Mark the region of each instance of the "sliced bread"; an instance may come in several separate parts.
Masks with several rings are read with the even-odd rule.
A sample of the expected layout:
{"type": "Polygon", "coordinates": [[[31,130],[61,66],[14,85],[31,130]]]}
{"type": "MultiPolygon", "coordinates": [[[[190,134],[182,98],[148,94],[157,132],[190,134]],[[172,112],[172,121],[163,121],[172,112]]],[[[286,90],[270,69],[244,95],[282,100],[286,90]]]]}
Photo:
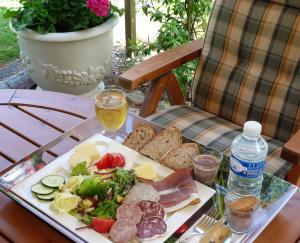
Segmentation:
{"type": "Polygon", "coordinates": [[[151,141],[155,136],[155,132],[152,127],[143,124],[139,124],[128,136],[124,141],[123,144],[124,145],[138,152],[139,152],[142,147],[147,143],[151,141]]]}
{"type": "Polygon", "coordinates": [[[167,153],[165,155],[161,160],[160,163],[172,169],[177,170],[183,168],[188,168],[192,169],[193,167],[193,155],[197,155],[201,153],[200,152],[198,144],[194,143],[186,143],[178,146],[172,149],[167,153]]]}
{"type": "Polygon", "coordinates": [[[143,148],[141,148],[140,152],[145,155],[153,159],[153,160],[160,161],[165,154],[171,149],[181,144],[182,144],[182,138],[181,133],[179,129],[175,127],[171,127],[163,130],[156,135],[149,143],[145,144],[143,148]]]}

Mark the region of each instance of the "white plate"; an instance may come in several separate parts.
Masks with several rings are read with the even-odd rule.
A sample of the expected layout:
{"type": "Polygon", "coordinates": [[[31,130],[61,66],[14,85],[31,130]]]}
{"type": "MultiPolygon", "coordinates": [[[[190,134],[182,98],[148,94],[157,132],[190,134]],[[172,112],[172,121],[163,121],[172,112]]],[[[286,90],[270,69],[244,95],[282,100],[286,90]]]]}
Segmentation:
{"type": "MultiPolygon", "coordinates": [[[[37,183],[44,177],[50,174],[60,174],[66,177],[69,176],[71,169],[68,162],[69,156],[75,151],[73,149],[53,161],[40,170],[25,179],[11,188],[11,191],[24,200],[28,202],[53,219],[68,229],[76,235],[88,242],[99,242],[103,243],[111,241],[99,233],[98,233],[91,229],[75,230],[75,229],[85,225],[74,217],[66,213],[59,213],[54,211],[49,208],[49,202],[44,202],[36,199],[31,192],[31,186],[37,183]]],[[[126,159],[126,168],[129,169],[146,162],[151,162],[155,166],[158,177],[163,178],[174,172],[172,170],[118,143],[110,139],[99,134],[96,134],[85,142],[96,142],[98,150],[102,155],[107,152],[117,152],[123,154],[126,159]]],[[[147,242],[162,242],[171,236],[179,226],[188,219],[206,202],[215,194],[216,191],[200,183],[196,182],[197,189],[201,202],[195,205],[191,205],[178,211],[167,218],[166,221],[168,229],[164,236],[152,240],[144,241],[147,242]]]]}

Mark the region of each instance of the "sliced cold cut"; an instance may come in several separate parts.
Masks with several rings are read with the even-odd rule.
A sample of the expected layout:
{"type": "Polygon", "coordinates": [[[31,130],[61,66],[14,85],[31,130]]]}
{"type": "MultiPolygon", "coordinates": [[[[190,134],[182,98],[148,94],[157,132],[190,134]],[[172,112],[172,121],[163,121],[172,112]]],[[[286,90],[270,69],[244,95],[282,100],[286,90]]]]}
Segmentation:
{"type": "Polygon", "coordinates": [[[135,238],[137,234],[137,227],[135,223],[131,221],[122,219],[120,220],[118,220],[115,222],[110,230],[109,234],[112,239],[115,243],[125,243],[129,242],[135,238]]]}
{"type": "Polygon", "coordinates": [[[157,191],[152,185],[144,183],[136,183],[138,184],[134,185],[124,199],[123,203],[136,203],[143,200],[158,201],[159,201],[160,197],[158,192],[157,191]]]}
{"type": "Polygon", "coordinates": [[[137,206],[141,209],[142,213],[142,220],[144,220],[150,217],[156,216],[161,218],[164,219],[166,214],[164,209],[160,203],[152,201],[146,200],[144,200],[138,203],[137,202],[137,206]]]}
{"type": "Polygon", "coordinates": [[[135,204],[123,204],[118,208],[116,216],[117,220],[126,219],[131,221],[135,223],[136,224],[140,222],[143,215],[141,208],[135,204]]]}
{"type": "Polygon", "coordinates": [[[171,213],[176,211],[187,206],[188,205],[198,203],[200,202],[199,195],[197,192],[197,188],[195,183],[192,177],[190,170],[186,168],[184,168],[176,171],[160,181],[150,182],[151,185],[159,192],[160,198],[159,203],[163,206],[167,213],[171,213]]]}
{"type": "Polygon", "coordinates": [[[164,235],[167,230],[167,226],[163,219],[159,217],[149,217],[141,222],[137,227],[137,237],[142,240],[151,239],[160,236],[164,235]]]}

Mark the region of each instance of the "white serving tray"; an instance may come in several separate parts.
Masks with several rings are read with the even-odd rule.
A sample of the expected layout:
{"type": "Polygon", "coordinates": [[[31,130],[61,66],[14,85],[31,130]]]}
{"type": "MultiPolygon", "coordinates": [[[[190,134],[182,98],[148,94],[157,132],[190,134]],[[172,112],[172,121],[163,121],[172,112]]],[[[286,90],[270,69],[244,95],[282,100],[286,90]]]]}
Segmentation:
{"type": "MultiPolygon", "coordinates": [[[[67,213],[59,213],[54,211],[49,208],[50,203],[41,201],[32,195],[31,190],[31,186],[37,183],[44,177],[51,174],[61,174],[67,178],[70,174],[71,168],[68,161],[70,155],[75,152],[73,149],[56,159],[38,171],[12,187],[11,191],[22,199],[30,204],[60,224],[79,237],[88,242],[97,242],[106,243],[111,242],[109,239],[91,229],[75,230],[77,228],[85,225],[79,221],[74,217],[67,213]]],[[[96,134],[85,142],[95,142],[99,151],[102,155],[107,152],[117,152],[123,154],[126,159],[126,169],[130,169],[146,162],[152,162],[155,168],[159,179],[161,179],[167,176],[173,172],[172,170],[114,141],[109,138],[105,137],[100,134],[96,134]]],[[[168,238],[187,220],[200,208],[215,194],[215,190],[212,189],[196,181],[195,181],[201,202],[198,204],[188,206],[167,217],[166,221],[168,229],[164,236],[152,240],[144,241],[151,243],[164,241],[168,238]]]]}

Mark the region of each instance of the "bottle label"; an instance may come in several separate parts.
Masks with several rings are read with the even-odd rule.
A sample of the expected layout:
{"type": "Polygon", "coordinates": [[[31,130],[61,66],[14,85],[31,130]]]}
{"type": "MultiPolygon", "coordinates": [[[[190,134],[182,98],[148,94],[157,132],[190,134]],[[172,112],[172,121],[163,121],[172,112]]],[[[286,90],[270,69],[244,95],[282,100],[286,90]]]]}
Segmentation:
{"type": "Polygon", "coordinates": [[[260,176],[263,174],[265,167],[265,162],[264,160],[255,162],[244,161],[237,158],[233,155],[231,155],[230,160],[230,167],[233,172],[238,175],[245,178],[255,178],[260,176]]]}

